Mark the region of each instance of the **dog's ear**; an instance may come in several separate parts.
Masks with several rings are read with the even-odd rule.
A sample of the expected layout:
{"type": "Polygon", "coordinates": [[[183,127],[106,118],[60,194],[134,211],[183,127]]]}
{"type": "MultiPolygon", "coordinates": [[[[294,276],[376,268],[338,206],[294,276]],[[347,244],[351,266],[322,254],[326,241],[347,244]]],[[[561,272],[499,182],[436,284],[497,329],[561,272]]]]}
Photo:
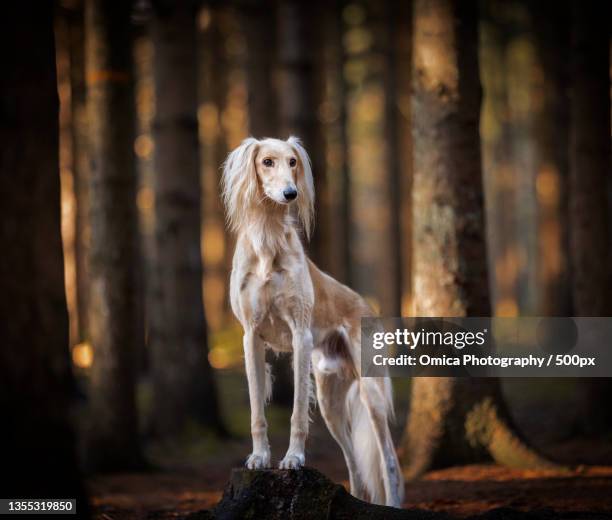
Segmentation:
{"type": "Polygon", "coordinates": [[[247,211],[257,196],[258,187],[255,163],[255,156],[260,143],[257,139],[249,137],[230,153],[223,165],[223,172],[221,182],[222,195],[225,206],[228,223],[233,230],[240,228],[245,221],[247,211]]]}
{"type": "Polygon", "coordinates": [[[298,156],[300,169],[297,179],[298,198],[296,202],[298,210],[298,216],[302,224],[307,239],[309,239],[314,225],[314,208],[315,194],[313,177],[311,163],[310,159],[299,138],[292,136],[286,141],[294,149],[298,156]]]}

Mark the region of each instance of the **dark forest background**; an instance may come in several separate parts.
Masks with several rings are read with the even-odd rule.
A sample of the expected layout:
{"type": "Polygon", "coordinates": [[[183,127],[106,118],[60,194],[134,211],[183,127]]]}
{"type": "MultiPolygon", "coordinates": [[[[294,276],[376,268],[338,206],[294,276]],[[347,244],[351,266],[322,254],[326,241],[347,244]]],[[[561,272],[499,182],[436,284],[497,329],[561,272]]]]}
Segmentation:
{"type": "MultiPolygon", "coordinates": [[[[612,316],[612,178],[610,170],[610,3],[572,0],[397,1],[197,0],[60,0],[10,5],[1,21],[2,40],[0,198],[0,402],[9,422],[0,428],[0,453],[15,477],[5,494],[86,493],[79,475],[151,470],[208,474],[211,488],[221,488],[224,476],[248,454],[249,416],[240,327],[229,309],[228,282],[233,246],[219,197],[220,167],[226,155],[246,137],[302,137],[313,163],[316,188],[316,230],[308,252],[321,268],[361,293],[384,316],[612,316]]],[[[407,478],[416,478],[435,468],[492,461],[514,468],[564,470],[576,464],[611,464],[612,386],[608,380],[476,380],[421,378],[394,382],[398,414],[395,435],[407,478]]],[[[292,392],[287,358],[275,360],[276,390],[268,414],[274,448],[286,445],[292,392]]],[[[338,480],[346,478],[331,438],[315,425],[311,462],[338,480]]],[[[109,481],[92,479],[87,488],[92,496],[111,494],[109,481]]],[[[138,486],[119,480],[119,489],[138,486]]]]}

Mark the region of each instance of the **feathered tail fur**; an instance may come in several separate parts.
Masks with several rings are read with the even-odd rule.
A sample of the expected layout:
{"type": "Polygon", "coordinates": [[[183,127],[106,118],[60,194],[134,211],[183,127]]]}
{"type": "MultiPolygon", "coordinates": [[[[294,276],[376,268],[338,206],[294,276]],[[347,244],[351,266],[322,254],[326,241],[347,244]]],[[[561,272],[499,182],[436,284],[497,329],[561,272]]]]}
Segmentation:
{"type": "MultiPolygon", "coordinates": [[[[379,427],[388,429],[388,420],[393,418],[394,414],[390,381],[386,379],[382,380],[369,380],[356,379],[352,384],[346,397],[347,416],[349,423],[350,435],[360,479],[371,502],[379,504],[389,504],[385,488],[385,477],[390,480],[389,484],[393,489],[400,503],[403,499],[404,491],[403,477],[398,470],[395,475],[388,475],[385,466],[392,471],[400,467],[395,451],[392,446],[385,452],[395,460],[384,461],[385,449],[379,444],[374,428],[373,421],[379,420],[379,427]],[[363,400],[368,400],[377,410],[378,419],[371,417],[363,400]]],[[[390,435],[384,436],[390,440],[390,435]]]]}

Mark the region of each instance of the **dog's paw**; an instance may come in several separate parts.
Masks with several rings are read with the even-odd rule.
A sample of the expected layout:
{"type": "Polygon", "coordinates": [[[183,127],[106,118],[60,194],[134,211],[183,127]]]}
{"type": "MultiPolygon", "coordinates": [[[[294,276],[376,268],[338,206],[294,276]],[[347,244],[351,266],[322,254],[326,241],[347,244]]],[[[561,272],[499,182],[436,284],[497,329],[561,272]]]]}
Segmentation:
{"type": "Polygon", "coordinates": [[[298,469],[304,466],[305,460],[304,454],[298,453],[287,453],[285,457],[280,461],[279,465],[279,469],[298,469]]]}
{"type": "Polygon", "coordinates": [[[262,469],[270,467],[270,452],[264,452],[262,453],[254,453],[250,454],[245,463],[246,467],[251,470],[255,470],[262,469]]]}

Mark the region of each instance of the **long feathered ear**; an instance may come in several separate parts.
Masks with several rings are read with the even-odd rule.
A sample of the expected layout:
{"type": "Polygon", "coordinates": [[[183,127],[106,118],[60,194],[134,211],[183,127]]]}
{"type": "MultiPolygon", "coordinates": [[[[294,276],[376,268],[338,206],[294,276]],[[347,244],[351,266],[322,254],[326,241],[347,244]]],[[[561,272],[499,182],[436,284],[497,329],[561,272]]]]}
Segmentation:
{"type": "Polygon", "coordinates": [[[260,142],[256,139],[251,137],[246,139],[235,149],[229,154],[223,165],[223,173],[221,181],[222,189],[222,195],[226,210],[227,220],[231,229],[236,231],[244,225],[248,210],[256,199],[258,187],[255,165],[255,155],[260,142]]]}
{"type": "Polygon", "coordinates": [[[300,169],[297,179],[298,198],[296,202],[298,211],[298,217],[302,224],[307,239],[309,240],[314,226],[314,208],[315,194],[313,177],[311,163],[310,159],[299,138],[292,136],[286,142],[293,147],[299,157],[300,169]]]}

